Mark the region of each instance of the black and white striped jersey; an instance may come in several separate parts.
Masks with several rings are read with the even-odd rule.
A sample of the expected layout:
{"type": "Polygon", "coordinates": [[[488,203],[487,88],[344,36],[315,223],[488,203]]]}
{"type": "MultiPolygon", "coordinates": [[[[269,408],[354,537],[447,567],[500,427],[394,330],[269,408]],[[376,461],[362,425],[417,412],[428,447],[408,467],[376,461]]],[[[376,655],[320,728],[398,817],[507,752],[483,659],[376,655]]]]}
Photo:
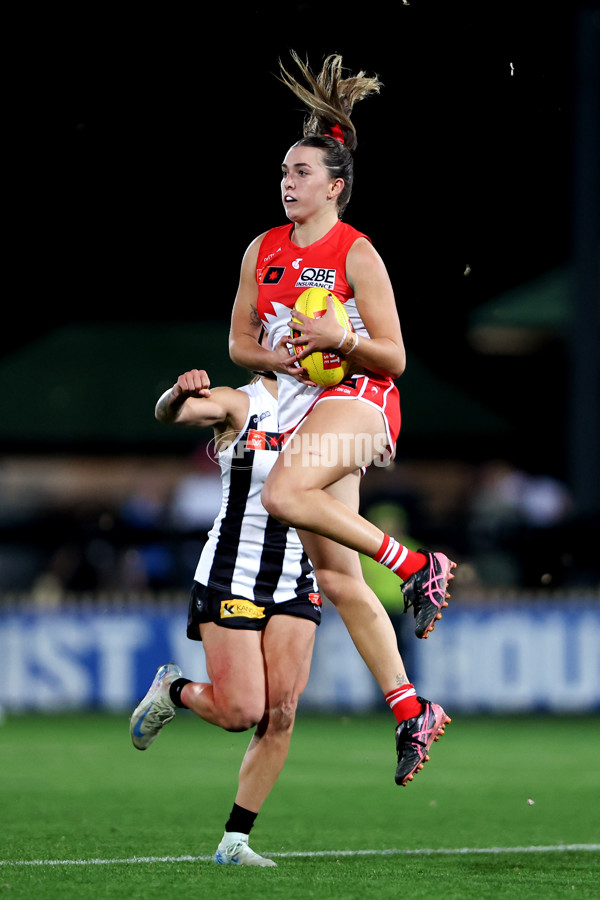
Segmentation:
{"type": "Polygon", "coordinates": [[[249,395],[249,408],[247,420],[238,438],[218,455],[222,484],[222,504],[201,554],[195,574],[196,582],[251,600],[282,602],[316,593],[318,589],[314,572],[295,529],[281,524],[267,513],[261,502],[261,493],[264,482],[276,460],[281,447],[281,438],[278,428],[278,402],[260,381],[238,388],[249,395]]]}

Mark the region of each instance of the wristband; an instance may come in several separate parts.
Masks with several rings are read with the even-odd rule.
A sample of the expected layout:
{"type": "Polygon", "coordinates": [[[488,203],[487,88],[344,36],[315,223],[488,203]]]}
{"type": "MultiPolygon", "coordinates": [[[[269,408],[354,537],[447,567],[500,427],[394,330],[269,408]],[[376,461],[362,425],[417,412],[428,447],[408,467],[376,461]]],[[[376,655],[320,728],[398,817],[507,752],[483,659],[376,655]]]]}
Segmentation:
{"type": "Polygon", "coordinates": [[[352,347],[343,355],[347,356],[355,350],[359,343],[359,336],[357,333],[353,332],[353,337],[354,335],[355,340],[352,347]]]}
{"type": "Polygon", "coordinates": [[[336,349],[340,349],[345,341],[346,341],[348,334],[348,333],[347,329],[344,329],[343,337],[337,346],[336,349]]]}

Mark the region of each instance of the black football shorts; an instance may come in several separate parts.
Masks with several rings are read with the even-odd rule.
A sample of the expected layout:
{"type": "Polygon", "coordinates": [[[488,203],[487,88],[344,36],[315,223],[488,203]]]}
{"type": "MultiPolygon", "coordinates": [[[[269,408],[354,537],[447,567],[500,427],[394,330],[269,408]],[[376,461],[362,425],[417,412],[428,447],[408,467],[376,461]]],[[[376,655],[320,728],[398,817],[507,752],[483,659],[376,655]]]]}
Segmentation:
{"type": "Polygon", "coordinates": [[[227,592],[203,585],[194,580],[188,610],[187,638],[200,641],[199,623],[213,622],[225,628],[260,631],[264,629],[272,615],[287,615],[308,619],[319,625],[321,620],[321,599],[318,593],[308,593],[302,597],[276,603],[271,600],[250,600],[227,592]]]}

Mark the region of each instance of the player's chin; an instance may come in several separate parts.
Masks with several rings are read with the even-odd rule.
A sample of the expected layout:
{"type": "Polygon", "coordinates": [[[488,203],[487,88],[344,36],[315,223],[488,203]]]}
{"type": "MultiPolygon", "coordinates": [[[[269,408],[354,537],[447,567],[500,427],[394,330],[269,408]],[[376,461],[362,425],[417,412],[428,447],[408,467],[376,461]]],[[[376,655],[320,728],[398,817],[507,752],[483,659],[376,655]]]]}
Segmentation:
{"type": "Polygon", "coordinates": [[[285,213],[287,217],[290,221],[295,222],[300,218],[299,213],[298,206],[297,202],[287,202],[283,201],[283,206],[285,213]]]}

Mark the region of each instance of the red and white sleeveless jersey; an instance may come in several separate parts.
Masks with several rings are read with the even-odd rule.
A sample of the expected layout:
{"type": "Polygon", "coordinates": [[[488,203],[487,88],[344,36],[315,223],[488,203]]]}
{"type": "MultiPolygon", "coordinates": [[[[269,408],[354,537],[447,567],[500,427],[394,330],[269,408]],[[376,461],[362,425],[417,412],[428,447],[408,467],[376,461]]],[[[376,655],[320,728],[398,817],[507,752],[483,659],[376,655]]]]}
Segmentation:
{"type": "MultiPolygon", "coordinates": [[[[306,247],[300,247],[289,239],[294,225],[288,224],[274,228],[267,232],[261,244],[257,258],[258,314],[269,336],[269,345],[272,350],[283,337],[289,338],[291,311],[299,295],[309,287],[321,287],[331,291],[344,304],[353,328],[360,335],[369,336],[358,311],[352,289],[346,278],[346,258],[351,247],[359,237],[368,237],[339,219],[336,224],[322,239],[306,247]]],[[[308,411],[324,388],[304,386],[290,376],[278,374],[279,406],[279,428],[283,433],[297,425],[308,411]]]]}

